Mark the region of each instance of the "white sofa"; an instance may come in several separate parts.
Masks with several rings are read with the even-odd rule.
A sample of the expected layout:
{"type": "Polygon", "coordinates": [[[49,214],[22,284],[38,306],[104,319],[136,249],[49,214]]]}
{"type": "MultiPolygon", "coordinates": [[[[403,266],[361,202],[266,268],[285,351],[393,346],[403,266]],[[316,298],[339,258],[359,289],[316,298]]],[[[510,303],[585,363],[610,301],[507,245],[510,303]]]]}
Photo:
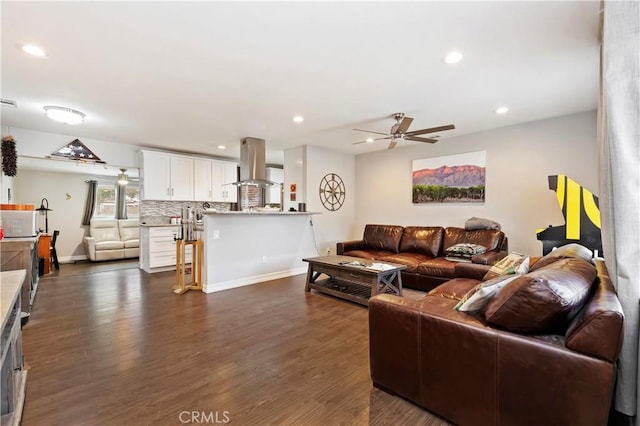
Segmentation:
{"type": "Polygon", "coordinates": [[[84,238],[85,250],[90,260],[95,261],[113,260],[117,259],[134,258],[139,257],[139,221],[136,219],[92,219],[90,223],[90,236],[84,238]]]}

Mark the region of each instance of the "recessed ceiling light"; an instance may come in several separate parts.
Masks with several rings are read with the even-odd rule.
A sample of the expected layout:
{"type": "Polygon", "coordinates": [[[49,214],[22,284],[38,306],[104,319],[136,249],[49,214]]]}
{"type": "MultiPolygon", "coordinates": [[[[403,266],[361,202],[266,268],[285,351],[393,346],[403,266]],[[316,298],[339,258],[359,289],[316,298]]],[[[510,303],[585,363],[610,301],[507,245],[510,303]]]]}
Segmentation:
{"type": "Polygon", "coordinates": [[[370,143],[374,142],[374,139],[370,137],[366,139],[367,144],[368,143],[370,143]]]}
{"type": "Polygon", "coordinates": [[[504,106],[500,106],[502,107],[498,107],[495,111],[496,114],[506,114],[509,110],[509,108],[504,106]]]}
{"type": "Polygon", "coordinates": [[[298,115],[293,117],[293,121],[296,123],[302,123],[304,121],[304,117],[298,115]]]}
{"type": "Polygon", "coordinates": [[[220,150],[225,150],[226,148],[226,146],[224,145],[219,145],[216,147],[220,150]]]}
{"type": "Polygon", "coordinates": [[[29,45],[25,45],[21,46],[21,50],[26,53],[33,56],[41,58],[46,58],[47,56],[46,52],[43,49],[36,45],[28,44],[29,45]]]}
{"type": "Polygon", "coordinates": [[[460,52],[456,51],[453,51],[449,53],[443,58],[443,62],[446,64],[454,64],[459,62],[462,60],[463,56],[460,52]]]}
{"type": "Polygon", "coordinates": [[[84,121],[85,114],[79,111],[69,108],[57,106],[46,106],[42,108],[44,108],[46,116],[51,119],[65,124],[75,125],[80,124],[84,121]]]}

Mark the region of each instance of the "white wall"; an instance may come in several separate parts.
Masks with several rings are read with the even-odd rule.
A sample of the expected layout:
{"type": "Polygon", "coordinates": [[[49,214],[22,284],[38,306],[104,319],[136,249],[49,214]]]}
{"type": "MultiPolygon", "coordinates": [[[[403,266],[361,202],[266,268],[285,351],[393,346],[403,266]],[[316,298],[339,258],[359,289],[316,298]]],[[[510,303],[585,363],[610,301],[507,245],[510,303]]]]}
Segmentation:
{"type": "Polygon", "coordinates": [[[500,223],[509,240],[509,250],[540,256],[543,246],[536,238],[536,230],[551,225],[557,226],[565,223],[554,192],[548,189],[548,175],[566,174],[597,195],[598,191],[598,169],[596,139],[596,111],[591,111],[442,140],[435,144],[421,144],[388,150],[365,154],[356,157],[356,215],[350,238],[361,238],[364,226],[368,223],[415,225],[463,226],[467,219],[474,216],[492,219],[500,223]],[[486,150],[486,202],[482,204],[445,204],[413,205],[412,200],[412,160],[481,150],[486,150]]]}
{"type": "Polygon", "coordinates": [[[315,146],[306,145],[306,195],[307,211],[320,212],[322,214],[312,216],[316,240],[321,255],[327,254],[327,248],[334,255],[336,242],[343,241],[350,233],[354,223],[356,207],[355,188],[355,156],[315,146]],[[335,173],[342,179],[345,185],[345,201],[341,208],[335,211],[326,210],[319,197],[319,188],[322,178],[329,173],[335,173]]]}
{"type": "Polygon", "coordinates": [[[284,151],[284,210],[286,211],[291,208],[298,209],[298,203],[306,203],[305,187],[306,183],[306,146],[301,146],[293,148],[284,151]],[[291,201],[291,184],[296,184],[296,197],[295,201],[291,201]]]}
{"type": "Polygon", "coordinates": [[[78,139],[83,143],[97,156],[108,164],[115,165],[128,168],[139,167],[138,155],[137,152],[142,148],[138,146],[81,137],[70,135],[50,133],[14,127],[9,128],[3,125],[2,130],[2,136],[10,133],[16,141],[16,149],[19,156],[25,156],[41,158],[48,156],[73,140],[78,139]]]}
{"type": "MultiPolygon", "coordinates": [[[[53,233],[53,229],[61,231],[56,244],[59,261],[64,262],[86,258],[83,242],[83,237],[88,234],[88,226],[81,226],[84,209],[85,199],[88,189],[86,181],[92,179],[107,182],[106,178],[98,179],[94,176],[83,175],[71,173],[41,172],[28,170],[19,172],[14,179],[14,188],[15,196],[13,202],[19,204],[33,204],[38,208],[43,197],[49,201],[49,206],[53,211],[48,212],[49,226],[49,233],[53,233]]],[[[36,215],[37,226],[44,229],[44,216],[36,215]]]]}

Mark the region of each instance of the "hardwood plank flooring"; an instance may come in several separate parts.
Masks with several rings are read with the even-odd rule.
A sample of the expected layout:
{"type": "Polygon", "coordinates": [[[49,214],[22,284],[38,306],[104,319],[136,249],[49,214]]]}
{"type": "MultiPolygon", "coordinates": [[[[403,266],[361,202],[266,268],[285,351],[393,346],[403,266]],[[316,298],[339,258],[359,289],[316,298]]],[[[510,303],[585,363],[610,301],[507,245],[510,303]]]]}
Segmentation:
{"type": "Polygon", "coordinates": [[[22,425],[177,425],[189,423],[227,422],[236,425],[398,425],[447,425],[445,421],[410,403],[374,388],[369,377],[367,309],[314,292],[305,293],[303,275],[210,294],[195,292],[178,295],[171,293],[175,273],[147,274],[135,268],[43,277],[31,317],[23,332],[23,347],[29,370],[22,425]]]}

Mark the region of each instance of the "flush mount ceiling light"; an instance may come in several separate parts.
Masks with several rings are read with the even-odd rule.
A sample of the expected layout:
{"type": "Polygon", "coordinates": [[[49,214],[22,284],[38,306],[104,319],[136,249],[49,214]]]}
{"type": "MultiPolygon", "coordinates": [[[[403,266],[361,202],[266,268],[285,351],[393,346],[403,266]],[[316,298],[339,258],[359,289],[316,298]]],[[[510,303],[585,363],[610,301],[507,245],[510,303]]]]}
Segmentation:
{"type": "Polygon", "coordinates": [[[304,121],[304,117],[298,115],[293,117],[293,121],[296,123],[302,123],[304,121]]]}
{"type": "Polygon", "coordinates": [[[500,106],[502,107],[498,107],[495,111],[496,114],[506,114],[509,110],[509,108],[504,106],[500,106]]]}
{"type": "Polygon", "coordinates": [[[85,114],[79,111],[69,108],[57,106],[46,106],[42,108],[44,108],[46,116],[51,119],[65,124],[75,125],[80,124],[84,121],[85,114]]]}
{"type": "Polygon", "coordinates": [[[118,173],[117,183],[120,185],[126,185],[129,183],[129,179],[127,174],[126,173],[127,169],[126,168],[122,168],[120,169],[121,173],[119,175],[118,173]]]}
{"type": "Polygon", "coordinates": [[[441,60],[446,64],[454,64],[459,62],[462,60],[463,56],[460,52],[456,51],[453,51],[449,53],[441,60]]]}
{"type": "Polygon", "coordinates": [[[226,146],[224,145],[219,145],[216,147],[220,150],[225,150],[226,148],[226,146]]]}
{"type": "Polygon", "coordinates": [[[374,141],[374,139],[370,137],[365,140],[367,143],[373,143],[374,141]]]}
{"type": "Polygon", "coordinates": [[[32,56],[34,56],[40,58],[47,58],[47,54],[46,53],[43,49],[36,45],[30,44],[26,44],[28,45],[23,45],[20,47],[22,51],[32,56]]]}

